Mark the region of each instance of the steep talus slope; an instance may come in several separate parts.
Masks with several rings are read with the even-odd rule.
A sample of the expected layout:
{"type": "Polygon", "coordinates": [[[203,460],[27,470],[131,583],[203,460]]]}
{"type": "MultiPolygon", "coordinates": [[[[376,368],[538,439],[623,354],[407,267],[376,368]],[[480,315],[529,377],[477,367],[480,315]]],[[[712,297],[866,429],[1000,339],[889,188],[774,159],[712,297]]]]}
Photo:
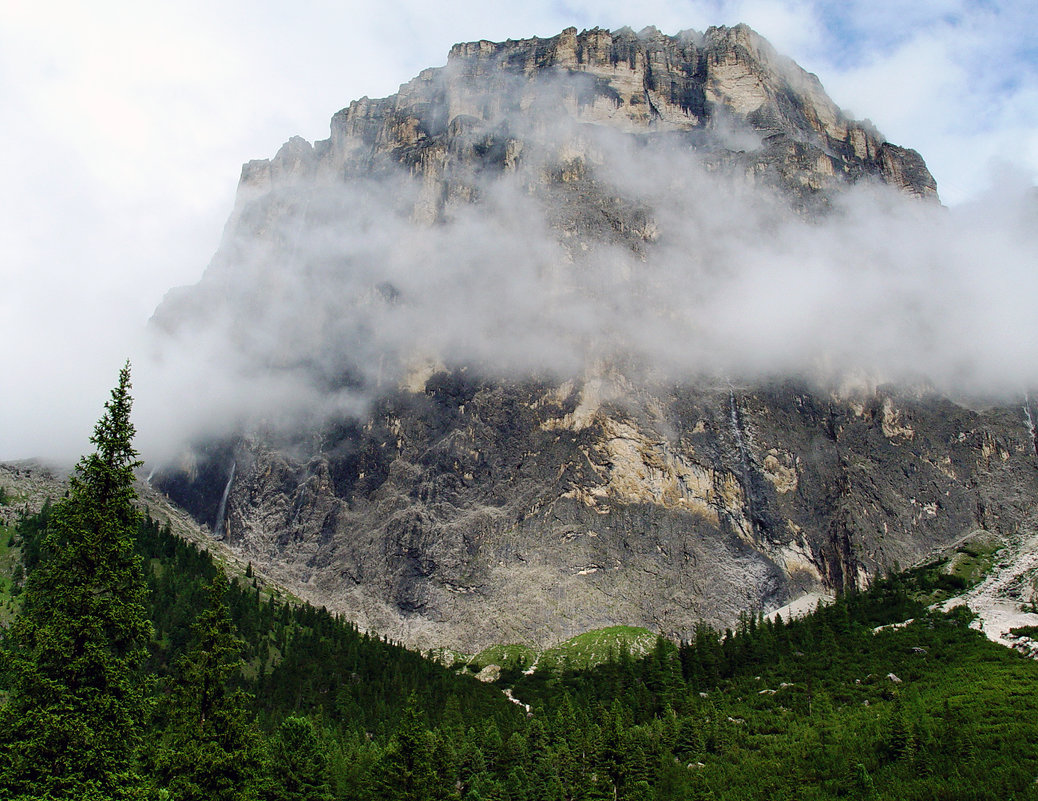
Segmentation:
{"type": "Polygon", "coordinates": [[[725,625],[746,609],[774,609],[804,591],[859,586],[977,528],[1017,535],[1038,489],[1034,445],[1019,407],[972,410],[926,390],[849,381],[832,371],[801,379],[781,379],[782,368],[739,371],[712,356],[738,333],[708,331],[699,311],[710,308],[712,282],[737,269],[759,241],[824,220],[847,188],[886,185],[914,198],[936,199],[935,183],[917,153],[885,142],[869,125],[849,119],[826,96],[818,82],[744,26],[665,36],[656,31],[565,31],[554,38],[457,45],[444,68],[427,70],[388,99],[356,101],[332,118],[331,138],[313,145],[294,137],[271,160],[247,163],[223,244],[199,285],[171,293],[154,316],[158,337],[196,347],[248,394],[275,399],[196,439],[193,449],[154,481],[239,552],[301,595],[411,644],[475,650],[496,642],[525,641],[542,647],[595,627],[624,623],[685,637],[699,619],[725,625]],[[723,244],[720,231],[742,224],[740,251],[723,244]]]}

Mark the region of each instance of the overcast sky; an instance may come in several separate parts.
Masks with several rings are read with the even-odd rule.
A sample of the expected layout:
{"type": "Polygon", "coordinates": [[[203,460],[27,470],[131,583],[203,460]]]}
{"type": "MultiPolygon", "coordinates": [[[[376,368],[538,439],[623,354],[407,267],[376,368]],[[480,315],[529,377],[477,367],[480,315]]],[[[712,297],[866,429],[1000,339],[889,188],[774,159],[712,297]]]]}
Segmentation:
{"type": "Polygon", "coordinates": [[[67,457],[87,450],[87,437],[123,360],[138,353],[141,329],[168,287],[196,282],[215,250],[232,202],[242,162],[272,156],[288,137],[326,138],[331,114],[361,96],[384,97],[425,67],[443,65],[450,45],[459,41],[550,36],[571,25],[580,28],[655,25],[666,33],[745,21],[819,78],[836,102],[858,118],[869,117],[889,140],[923,153],[947,205],[965,204],[1008,175],[1032,185],[1038,172],[1038,50],[1033,0],[990,2],[963,0],[784,2],[777,0],[645,0],[636,12],[619,0],[500,3],[469,0],[435,3],[413,0],[282,3],[180,0],[176,3],[8,1],[0,5],[0,161],[4,196],[0,233],[0,458],[67,457]]]}

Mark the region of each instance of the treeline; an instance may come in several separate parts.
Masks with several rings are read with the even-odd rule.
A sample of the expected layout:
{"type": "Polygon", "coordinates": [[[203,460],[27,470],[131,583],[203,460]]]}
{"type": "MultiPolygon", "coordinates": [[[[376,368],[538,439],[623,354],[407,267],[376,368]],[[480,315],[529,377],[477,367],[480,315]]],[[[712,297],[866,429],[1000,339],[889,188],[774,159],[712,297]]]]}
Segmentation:
{"type": "MultiPolygon", "coordinates": [[[[271,595],[262,589],[250,569],[227,587],[224,601],[240,641],[244,666],[234,682],[253,697],[253,709],[268,730],[284,717],[301,712],[320,718],[331,726],[384,738],[395,729],[411,696],[426,711],[431,723],[438,726],[448,705],[467,717],[513,719],[517,714],[500,692],[383,638],[362,632],[352,623],[323,609],[271,595]]],[[[141,524],[136,547],[143,561],[149,590],[148,616],[155,624],[147,670],[158,676],[168,676],[187,647],[190,628],[205,600],[209,585],[222,572],[207,552],[171,533],[169,527],[147,517],[141,524]]]]}
{"type": "MultiPolygon", "coordinates": [[[[920,600],[946,581],[932,568],[879,580],[866,592],[848,593],[804,618],[787,622],[746,615],[733,630],[720,632],[702,624],[688,641],[676,644],[660,638],[652,652],[637,659],[622,651],[593,669],[524,672],[504,664],[500,684],[491,687],[372,635],[321,609],[269,596],[249,575],[223,585],[211,556],[148,517],[139,524],[135,547],[145,567],[152,635],[144,669],[154,702],[140,765],[155,793],[165,790],[180,798],[449,799],[519,801],[586,799],[782,798],[1029,798],[1038,769],[1038,674],[1033,663],[988,642],[971,628],[968,609],[935,614],[920,600]],[[191,746],[207,740],[177,723],[186,665],[203,653],[224,663],[221,690],[234,714],[225,711],[227,728],[238,730],[222,753],[234,785],[177,782],[204,758],[191,746]],[[504,698],[504,688],[530,707],[530,713],[504,698]],[[212,631],[224,614],[222,641],[212,631]],[[910,625],[873,631],[914,618],[910,625]]],[[[39,562],[49,511],[22,520],[17,535],[30,571],[39,562]]]]}
{"type": "Polygon", "coordinates": [[[229,582],[209,555],[138,512],[135,502],[127,369],[92,438],[98,450],[79,464],[68,497],[16,526],[25,575],[20,611],[0,648],[0,799],[174,799],[412,801],[667,801],[671,799],[1035,799],[1038,773],[1038,665],[988,641],[972,627],[970,610],[932,611],[927,605],[955,582],[933,566],[878,581],[868,591],[850,593],[796,621],[745,615],[734,630],[720,632],[703,625],[679,645],[660,638],[651,653],[637,659],[622,650],[594,669],[522,671],[520,663],[503,665],[499,683],[488,686],[357,628],[327,611],[268,595],[249,572],[229,582]]]}

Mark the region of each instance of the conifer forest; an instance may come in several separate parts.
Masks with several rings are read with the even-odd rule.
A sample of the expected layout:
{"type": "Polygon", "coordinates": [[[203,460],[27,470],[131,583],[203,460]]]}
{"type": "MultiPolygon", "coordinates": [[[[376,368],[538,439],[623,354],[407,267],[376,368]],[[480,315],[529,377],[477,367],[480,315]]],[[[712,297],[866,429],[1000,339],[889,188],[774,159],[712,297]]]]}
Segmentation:
{"type": "Polygon", "coordinates": [[[473,663],[430,659],[261,583],[251,571],[224,570],[208,553],[177,537],[136,503],[129,367],[124,369],[91,439],[97,450],[80,461],[67,493],[2,533],[0,550],[19,564],[12,588],[19,614],[4,631],[0,683],[0,799],[101,799],[529,801],[716,799],[1038,799],[1038,665],[973,630],[969,608],[939,609],[934,602],[960,588],[961,580],[929,565],[889,576],[794,621],[747,613],[731,631],[700,625],[686,641],[658,640],[645,654],[617,648],[597,665],[557,662],[539,668],[522,650],[506,651],[496,681],[479,681],[473,663]]]}

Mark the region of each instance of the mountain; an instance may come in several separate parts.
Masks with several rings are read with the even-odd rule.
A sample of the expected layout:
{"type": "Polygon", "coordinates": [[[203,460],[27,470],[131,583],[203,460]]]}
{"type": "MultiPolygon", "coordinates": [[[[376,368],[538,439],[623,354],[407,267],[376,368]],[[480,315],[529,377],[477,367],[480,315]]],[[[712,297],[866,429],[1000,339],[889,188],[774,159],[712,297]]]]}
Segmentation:
{"type": "MultiPolygon", "coordinates": [[[[171,291],[153,316],[153,331],[165,365],[193,391],[174,407],[190,442],[152,481],[240,554],[298,595],[411,645],[476,651],[495,643],[522,642],[543,648],[593,628],[628,624],[687,639],[700,619],[727,626],[744,610],[772,610],[804,594],[861,587],[979,530],[1012,544],[1033,532],[1036,448],[1031,405],[962,401],[976,386],[957,393],[919,367],[947,356],[911,292],[928,293],[940,274],[905,274],[896,260],[914,228],[942,218],[934,181],[918,153],[886,142],[870,123],[851,120],[827,97],[819,82],[743,25],[667,36],[654,29],[567,31],[548,39],[457,44],[442,68],[426,70],[390,98],[357,100],[331,118],[331,138],[312,144],[294,137],[271,159],[247,163],[220,249],[198,285],[171,291]]],[[[950,375],[960,375],[966,355],[952,352],[950,375]]],[[[1013,591],[1033,592],[1021,573],[1013,591]]]]}

